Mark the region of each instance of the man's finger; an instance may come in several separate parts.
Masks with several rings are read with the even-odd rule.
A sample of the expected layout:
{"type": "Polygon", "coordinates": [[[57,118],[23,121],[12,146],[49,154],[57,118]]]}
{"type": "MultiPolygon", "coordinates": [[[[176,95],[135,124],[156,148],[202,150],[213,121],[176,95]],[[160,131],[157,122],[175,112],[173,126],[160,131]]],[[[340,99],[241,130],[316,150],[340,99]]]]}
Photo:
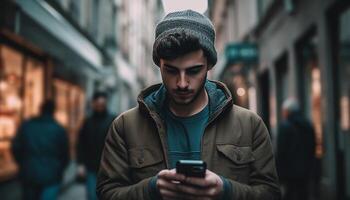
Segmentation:
{"type": "Polygon", "coordinates": [[[175,173],[177,172],[173,169],[174,170],[163,170],[158,174],[158,178],[161,178],[174,181],[178,181],[180,182],[184,181],[186,177],[182,174],[175,173]]]}
{"type": "Polygon", "coordinates": [[[170,190],[175,192],[177,191],[176,187],[177,188],[178,183],[174,183],[173,181],[170,181],[166,179],[158,179],[157,184],[157,188],[159,189],[163,189],[170,190]]]}

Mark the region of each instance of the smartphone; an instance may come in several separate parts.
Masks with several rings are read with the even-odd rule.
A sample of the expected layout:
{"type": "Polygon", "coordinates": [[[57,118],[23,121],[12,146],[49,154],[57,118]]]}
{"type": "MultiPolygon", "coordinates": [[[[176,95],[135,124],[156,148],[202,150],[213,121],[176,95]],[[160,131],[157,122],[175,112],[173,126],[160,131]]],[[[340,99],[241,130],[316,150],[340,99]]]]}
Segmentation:
{"type": "Polygon", "coordinates": [[[204,178],[205,176],[206,169],[207,167],[205,162],[201,160],[178,160],[176,164],[176,172],[179,173],[186,175],[184,176],[197,177],[204,178]]]}

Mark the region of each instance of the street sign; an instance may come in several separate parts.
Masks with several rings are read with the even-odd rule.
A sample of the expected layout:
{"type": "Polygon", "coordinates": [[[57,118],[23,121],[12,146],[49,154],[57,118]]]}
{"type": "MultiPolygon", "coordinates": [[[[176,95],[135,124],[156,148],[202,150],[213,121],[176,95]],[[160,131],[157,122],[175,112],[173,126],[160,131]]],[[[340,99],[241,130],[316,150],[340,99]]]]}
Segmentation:
{"type": "Polygon", "coordinates": [[[225,55],[228,63],[236,63],[240,62],[245,63],[256,63],[258,59],[258,53],[256,44],[248,43],[231,43],[227,45],[225,51],[225,55]]]}

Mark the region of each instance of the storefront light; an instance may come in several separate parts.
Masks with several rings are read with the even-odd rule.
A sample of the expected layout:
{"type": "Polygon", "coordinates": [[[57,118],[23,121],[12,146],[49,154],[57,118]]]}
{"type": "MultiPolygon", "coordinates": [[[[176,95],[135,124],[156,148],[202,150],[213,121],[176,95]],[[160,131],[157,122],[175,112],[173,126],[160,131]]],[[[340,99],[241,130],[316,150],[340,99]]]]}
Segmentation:
{"type": "Polygon", "coordinates": [[[320,70],[319,68],[314,68],[312,71],[312,89],[315,94],[320,95],[321,93],[321,79],[320,81],[321,77],[320,70]]]}
{"type": "Polygon", "coordinates": [[[345,131],[349,130],[350,128],[350,113],[349,115],[350,107],[350,101],[348,96],[342,96],[340,99],[340,106],[341,124],[341,129],[345,131]]]}
{"type": "Polygon", "coordinates": [[[12,95],[7,97],[7,102],[8,108],[13,109],[18,109],[20,108],[22,104],[20,99],[16,96],[12,95]]]}
{"type": "Polygon", "coordinates": [[[0,80],[0,91],[5,91],[7,88],[8,84],[4,81],[0,80]]]}
{"type": "Polygon", "coordinates": [[[241,88],[238,88],[236,92],[238,96],[242,97],[243,96],[246,94],[246,90],[244,88],[240,87],[241,88]]]}

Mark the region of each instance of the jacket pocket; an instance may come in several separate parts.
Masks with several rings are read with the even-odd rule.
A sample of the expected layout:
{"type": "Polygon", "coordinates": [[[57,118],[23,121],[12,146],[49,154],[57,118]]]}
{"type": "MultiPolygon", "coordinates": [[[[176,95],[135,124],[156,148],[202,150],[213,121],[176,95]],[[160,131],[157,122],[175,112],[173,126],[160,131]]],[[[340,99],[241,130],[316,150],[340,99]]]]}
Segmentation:
{"type": "Polygon", "coordinates": [[[161,162],[162,160],[163,162],[163,156],[161,152],[157,149],[153,148],[139,147],[141,148],[133,148],[129,150],[129,157],[130,167],[133,168],[141,168],[153,165],[161,162]]]}
{"type": "Polygon", "coordinates": [[[251,147],[239,147],[234,145],[228,144],[218,144],[217,146],[217,150],[221,153],[227,158],[232,161],[232,162],[238,166],[243,166],[247,165],[255,160],[255,159],[253,156],[251,147]]]}
{"type": "Polygon", "coordinates": [[[135,183],[140,181],[146,178],[154,176],[161,170],[165,168],[165,165],[163,161],[164,160],[162,152],[156,148],[140,147],[135,148],[129,149],[129,158],[130,174],[132,179],[135,183]]]}
{"type": "Polygon", "coordinates": [[[251,170],[251,164],[256,160],[254,159],[251,147],[241,147],[229,144],[217,144],[218,157],[216,161],[217,162],[216,169],[219,174],[227,178],[243,183],[249,183],[251,170]]]}

